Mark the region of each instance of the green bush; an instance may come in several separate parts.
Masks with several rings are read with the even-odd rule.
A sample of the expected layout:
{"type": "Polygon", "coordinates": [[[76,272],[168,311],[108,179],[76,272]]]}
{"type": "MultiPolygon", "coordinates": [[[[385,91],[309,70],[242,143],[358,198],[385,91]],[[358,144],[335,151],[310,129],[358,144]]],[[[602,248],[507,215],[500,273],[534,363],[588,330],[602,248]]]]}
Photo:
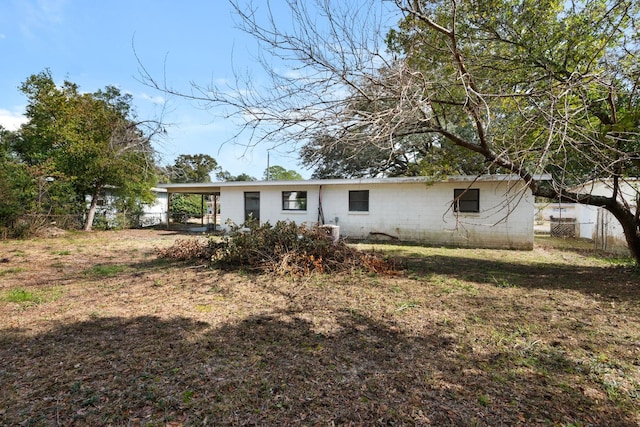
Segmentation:
{"type": "Polygon", "coordinates": [[[200,218],[202,215],[202,210],[201,197],[197,195],[192,195],[174,194],[171,199],[171,218],[177,221],[182,221],[186,218],[191,217],[200,218]]]}

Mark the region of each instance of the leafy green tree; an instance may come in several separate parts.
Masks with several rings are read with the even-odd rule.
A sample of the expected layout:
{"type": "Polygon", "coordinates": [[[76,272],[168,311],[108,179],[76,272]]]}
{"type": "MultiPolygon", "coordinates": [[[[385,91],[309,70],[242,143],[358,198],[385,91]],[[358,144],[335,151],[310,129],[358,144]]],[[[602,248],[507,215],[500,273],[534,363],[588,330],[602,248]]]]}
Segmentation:
{"type": "Polygon", "coordinates": [[[346,178],[414,176],[426,175],[437,179],[441,176],[478,174],[485,171],[486,167],[478,156],[454,145],[445,140],[424,135],[412,135],[404,138],[392,147],[382,147],[370,144],[355,146],[327,136],[312,139],[303,145],[299,153],[303,165],[313,169],[312,178],[319,179],[346,178]]]}
{"type": "Polygon", "coordinates": [[[206,154],[186,155],[184,154],[177,157],[173,165],[167,166],[165,173],[170,183],[184,183],[211,182],[211,173],[221,170],[216,160],[212,157],[206,154]]]}
{"type": "Polygon", "coordinates": [[[216,178],[220,181],[225,181],[229,182],[236,181],[256,181],[256,178],[249,175],[245,173],[240,174],[236,176],[232,175],[227,171],[221,171],[216,174],[216,178]]]}
{"type": "MultiPolygon", "coordinates": [[[[456,145],[479,155],[490,165],[519,175],[535,195],[557,200],[572,201],[605,207],[621,222],[631,253],[640,264],[640,206],[621,196],[626,178],[637,176],[640,157],[639,125],[640,121],[638,35],[634,26],[640,17],[640,5],[630,1],[601,1],[567,2],[550,0],[513,2],[492,0],[475,2],[435,1],[396,2],[406,15],[397,29],[389,32],[387,44],[402,60],[390,67],[406,77],[400,86],[418,90],[407,97],[392,89],[396,103],[420,106],[407,114],[396,115],[388,122],[401,132],[412,134],[436,134],[456,145]],[[591,195],[588,183],[595,179],[611,179],[611,195],[591,195]],[[554,180],[550,183],[536,178],[538,173],[550,173],[554,180]]],[[[389,125],[376,131],[390,132],[389,125]]]]}
{"type": "MultiPolygon", "coordinates": [[[[294,20],[284,25],[266,8],[260,8],[250,1],[232,0],[241,28],[258,40],[272,58],[262,61],[271,80],[266,87],[255,87],[255,79],[238,77],[236,91],[213,87],[195,87],[211,105],[225,105],[245,121],[241,128],[251,130],[249,145],[264,141],[291,141],[303,144],[322,134],[354,151],[371,145],[392,152],[406,137],[423,136],[473,154],[470,158],[486,171],[512,172],[537,196],[563,201],[573,201],[605,208],[621,223],[631,253],[640,265],[640,192],[630,199],[622,196],[625,184],[640,171],[640,31],[640,3],[633,0],[589,0],[568,2],[561,0],[477,0],[396,0],[389,2],[316,1],[312,7],[297,1],[287,2],[294,20]],[[594,180],[610,181],[610,194],[593,195],[588,184],[594,180]],[[384,27],[393,11],[400,20],[396,28],[384,27]],[[540,179],[550,173],[552,180],[540,179]]],[[[148,76],[151,85],[161,86],[148,76]]]]}
{"type": "Polygon", "coordinates": [[[29,77],[20,88],[28,99],[26,115],[29,120],[19,131],[20,137],[14,148],[26,163],[33,166],[41,166],[48,162],[56,172],[71,184],[74,190],[77,209],[84,211],[85,197],[90,199],[84,229],[91,230],[98,200],[106,188],[119,198],[139,198],[146,201],[152,197],[150,189],[156,181],[154,159],[154,151],[151,146],[151,138],[163,131],[160,122],[137,120],[131,105],[132,97],[111,86],[93,93],[82,93],[76,84],[66,81],[59,87],[54,83],[51,73],[47,70],[29,77]]]}
{"type": "Polygon", "coordinates": [[[10,142],[14,137],[13,133],[0,126],[0,201],[0,235],[7,234],[13,234],[14,226],[15,221],[21,216],[29,212],[33,207],[37,189],[34,181],[28,168],[24,163],[20,163],[12,154],[10,147],[10,142]]]}
{"type": "Polygon", "coordinates": [[[191,217],[200,218],[202,215],[202,199],[200,195],[194,194],[171,194],[171,215],[176,220],[180,220],[191,217]]]}
{"type": "Polygon", "coordinates": [[[277,165],[273,165],[266,169],[264,175],[264,180],[284,181],[299,180],[303,180],[303,177],[297,172],[293,170],[288,170],[281,166],[277,165]]]}

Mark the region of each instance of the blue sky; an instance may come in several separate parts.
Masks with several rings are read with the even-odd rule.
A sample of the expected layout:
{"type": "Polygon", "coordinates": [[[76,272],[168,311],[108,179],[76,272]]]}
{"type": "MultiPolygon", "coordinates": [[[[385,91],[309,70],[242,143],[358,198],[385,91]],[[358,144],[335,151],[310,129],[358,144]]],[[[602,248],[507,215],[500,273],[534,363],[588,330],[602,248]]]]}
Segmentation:
{"type": "MultiPolygon", "coordinates": [[[[140,82],[139,68],[133,48],[147,69],[155,76],[167,79],[169,85],[177,89],[189,91],[191,81],[206,85],[211,82],[219,84],[234,77],[233,69],[252,69],[258,50],[256,42],[235,27],[232,9],[226,0],[111,0],[107,1],[77,0],[0,0],[0,56],[4,64],[0,73],[0,125],[13,130],[22,122],[26,99],[18,88],[27,77],[48,68],[57,82],[68,80],[79,85],[82,91],[92,92],[111,84],[134,96],[134,105],[140,118],[155,118],[166,104],[164,120],[170,124],[167,138],[155,147],[162,157],[161,164],[172,163],[176,155],[205,153],[213,156],[222,168],[234,175],[245,173],[261,179],[266,167],[266,145],[245,153],[241,145],[221,144],[230,138],[237,128],[211,111],[205,111],[195,104],[154,91],[140,82]]],[[[296,157],[282,148],[270,153],[270,163],[296,170],[306,177],[311,174],[300,166],[296,157]]]]}

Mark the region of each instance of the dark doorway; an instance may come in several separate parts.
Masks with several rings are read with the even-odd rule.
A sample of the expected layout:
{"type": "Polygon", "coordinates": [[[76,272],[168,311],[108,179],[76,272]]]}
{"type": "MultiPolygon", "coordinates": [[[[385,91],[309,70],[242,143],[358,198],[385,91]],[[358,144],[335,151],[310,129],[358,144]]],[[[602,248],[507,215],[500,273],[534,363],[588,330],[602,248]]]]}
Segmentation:
{"type": "Polygon", "coordinates": [[[260,221],[260,192],[244,192],[245,221],[253,220],[260,221]]]}

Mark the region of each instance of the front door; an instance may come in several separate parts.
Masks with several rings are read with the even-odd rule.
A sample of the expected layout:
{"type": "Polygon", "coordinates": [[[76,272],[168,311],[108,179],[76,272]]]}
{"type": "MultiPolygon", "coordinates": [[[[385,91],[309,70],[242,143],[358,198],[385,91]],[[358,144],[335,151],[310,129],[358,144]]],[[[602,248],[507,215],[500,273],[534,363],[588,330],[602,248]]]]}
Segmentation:
{"type": "Polygon", "coordinates": [[[244,192],[245,221],[253,220],[260,221],[260,192],[244,192]]]}

